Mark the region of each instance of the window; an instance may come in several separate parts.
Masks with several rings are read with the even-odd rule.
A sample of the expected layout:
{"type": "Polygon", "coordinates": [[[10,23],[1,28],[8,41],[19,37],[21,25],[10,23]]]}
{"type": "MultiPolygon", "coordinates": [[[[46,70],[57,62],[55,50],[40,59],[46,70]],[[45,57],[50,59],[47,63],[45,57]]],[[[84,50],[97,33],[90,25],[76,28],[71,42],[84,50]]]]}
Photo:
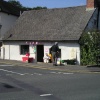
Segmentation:
{"type": "Polygon", "coordinates": [[[20,48],[20,54],[27,54],[25,53],[29,52],[29,45],[21,45],[20,48]]]}

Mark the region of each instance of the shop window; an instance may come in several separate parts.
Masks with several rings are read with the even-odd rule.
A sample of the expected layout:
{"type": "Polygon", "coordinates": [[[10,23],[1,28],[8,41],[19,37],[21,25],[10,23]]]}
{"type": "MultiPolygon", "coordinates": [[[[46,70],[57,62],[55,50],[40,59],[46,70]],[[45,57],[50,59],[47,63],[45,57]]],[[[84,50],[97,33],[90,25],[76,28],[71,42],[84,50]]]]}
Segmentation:
{"type": "Polygon", "coordinates": [[[20,48],[20,54],[27,54],[25,53],[29,52],[29,45],[21,45],[20,48]]]}

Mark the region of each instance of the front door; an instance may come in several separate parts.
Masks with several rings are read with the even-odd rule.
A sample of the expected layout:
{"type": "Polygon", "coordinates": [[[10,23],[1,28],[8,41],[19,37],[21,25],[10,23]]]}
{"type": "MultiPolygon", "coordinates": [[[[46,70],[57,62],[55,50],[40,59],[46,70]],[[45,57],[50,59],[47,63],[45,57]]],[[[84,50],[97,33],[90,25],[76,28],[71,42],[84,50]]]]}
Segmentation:
{"type": "Polygon", "coordinates": [[[37,45],[37,62],[43,62],[44,50],[44,46],[42,45],[37,45]]]}

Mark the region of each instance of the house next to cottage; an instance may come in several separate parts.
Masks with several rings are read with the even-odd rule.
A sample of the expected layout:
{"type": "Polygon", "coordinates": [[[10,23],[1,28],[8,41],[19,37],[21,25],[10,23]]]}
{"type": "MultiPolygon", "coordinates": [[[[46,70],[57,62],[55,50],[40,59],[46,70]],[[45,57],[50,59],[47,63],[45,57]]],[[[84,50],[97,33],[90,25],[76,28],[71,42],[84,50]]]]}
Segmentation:
{"type": "Polygon", "coordinates": [[[100,16],[100,11],[98,7],[99,1],[100,0],[86,0],[87,4],[86,6],[82,6],[63,8],[50,9],[36,10],[26,11],[20,16],[16,22],[16,23],[5,35],[3,39],[3,45],[1,49],[1,58],[4,59],[18,60],[22,61],[22,59],[28,51],[30,53],[30,57],[32,57],[34,58],[34,62],[43,62],[43,57],[45,53],[50,53],[50,49],[54,42],[58,42],[59,44],[60,52],[60,56],[62,60],[75,59],[77,62],[77,64],[80,64],[80,47],[79,40],[83,32],[88,31],[92,29],[100,29],[100,19],[99,14],[100,16]]]}
{"type": "Polygon", "coordinates": [[[10,29],[12,25],[14,25],[16,21],[20,15],[20,11],[21,11],[19,8],[14,6],[8,2],[4,1],[5,0],[0,0],[0,48],[1,46],[2,38],[3,38],[5,33],[10,29]]]}

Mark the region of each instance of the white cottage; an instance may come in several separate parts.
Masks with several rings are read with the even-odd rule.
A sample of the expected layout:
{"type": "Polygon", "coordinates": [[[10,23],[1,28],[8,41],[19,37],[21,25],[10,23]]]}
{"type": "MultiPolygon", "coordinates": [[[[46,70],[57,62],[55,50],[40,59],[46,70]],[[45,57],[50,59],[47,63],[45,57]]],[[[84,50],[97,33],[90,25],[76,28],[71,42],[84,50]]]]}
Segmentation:
{"type": "Polygon", "coordinates": [[[62,61],[63,60],[68,60],[75,59],[77,62],[77,64],[80,64],[80,47],[79,40],[81,36],[84,31],[88,31],[94,28],[98,28],[99,26],[98,22],[99,20],[98,16],[97,16],[99,11],[98,8],[96,10],[94,4],[94,0],[87,0],[87,6],[70,7],[66,8],[46,9],[41,10],[37,10],[25,11],[19,18],[16,23],[5,35],[3,39],[2,53],[1,58],[3,59],[18,60],[23,61],[23,57],[25,57],[27,52],[31,53],[30,54],[30,58],[34,58],[34,62],[43,62],[43,57],[45,53],[50,53],[50,49],[53,44],[57,41],[59,44],[60,51],[62,61]]]}

